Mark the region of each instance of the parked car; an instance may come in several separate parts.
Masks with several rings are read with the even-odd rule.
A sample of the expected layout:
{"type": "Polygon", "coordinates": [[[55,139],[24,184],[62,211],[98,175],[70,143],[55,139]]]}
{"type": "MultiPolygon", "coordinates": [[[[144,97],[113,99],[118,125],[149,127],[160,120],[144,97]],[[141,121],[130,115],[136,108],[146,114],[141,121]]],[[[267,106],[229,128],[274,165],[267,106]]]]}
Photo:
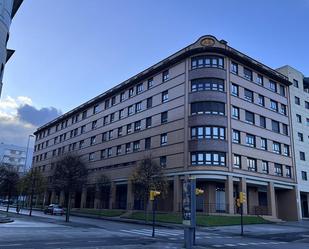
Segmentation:
{"type": "Polygon", "coordinates": [[[63,208],[61,208],[63,207],[57,204],[50,204],[49,206],[44,209],[44,214],[58,215],[56,214],[63,215],[65,213],[63,208]]]}

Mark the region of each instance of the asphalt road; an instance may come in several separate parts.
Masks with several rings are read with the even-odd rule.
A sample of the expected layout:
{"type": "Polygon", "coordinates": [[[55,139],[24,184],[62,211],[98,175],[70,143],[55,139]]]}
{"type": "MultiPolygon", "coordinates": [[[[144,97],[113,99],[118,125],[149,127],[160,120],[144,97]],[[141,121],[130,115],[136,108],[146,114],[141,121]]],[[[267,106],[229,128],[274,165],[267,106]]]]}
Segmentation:
{"type": "MultiPolygon", "coordinates": [[[[35,210],[32,218],[25,215],[18,215],[11,213],[15,220],[13,223],[0,224],[0,249],[27,249],[72,248],[89,249],[93,248],[102,249],[109,248],[113,249],[132,248],[183,248],[183,230],[179,229],[165,228],[161,227],[156,229],[156,238],[151,237],[152,230],[150,226],[118,222],[76,217],[71,217],[71,223],[64,223],[64,217],[58,216],[45,215],[35,210]]],[[[228,227],[199,229],[196,234],[197,248],[261,248],[296,249],[309,248],[309,220],[308,222],[292,223],[281,225],[254,225],[245,227],[246,236],[239,236],[239,226],[228,227]]]]}

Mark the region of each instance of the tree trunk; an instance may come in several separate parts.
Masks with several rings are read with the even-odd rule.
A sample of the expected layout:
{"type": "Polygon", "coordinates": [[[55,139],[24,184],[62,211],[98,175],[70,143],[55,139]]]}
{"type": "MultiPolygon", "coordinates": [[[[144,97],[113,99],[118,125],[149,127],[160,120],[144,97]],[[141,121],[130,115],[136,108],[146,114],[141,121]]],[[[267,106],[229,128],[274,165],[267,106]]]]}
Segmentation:
{"type": "Polygon", "coordinates": [[[32,216],[32,212],[33,200],[34,191],[32,187],[30,198],[30,207],[29,216],[32,216]]]}
{"type": "Polygon", "coordinates": [[[66,214],[66,220],[64,221],[69,222],[70,212],[70,207],[71,199],[71,195],[69,191],[68,196],[67,205],[66,209],[67,207],[66,214]]]}

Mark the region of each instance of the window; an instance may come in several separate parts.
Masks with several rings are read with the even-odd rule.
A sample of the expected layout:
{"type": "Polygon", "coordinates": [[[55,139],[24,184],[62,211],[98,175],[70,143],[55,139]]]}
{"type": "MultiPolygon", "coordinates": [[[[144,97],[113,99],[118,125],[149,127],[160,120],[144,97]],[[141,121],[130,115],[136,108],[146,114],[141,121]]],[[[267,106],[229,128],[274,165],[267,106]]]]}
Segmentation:
{"type": "Polygon", "coordinates": [[[109,140],[113,138],[113,130],[110,130],[108,133],[109,140]]]}
{"type": "Polygon", "coordinates": [[[87,117],[87,111],[83,111],[82,115],[82,119],[86,119],[87,117]]]}
{"type": "Polygon", "coordinates": [[[125,99],[125,92],[122,92],[120,95],[120,102],[123,102],[125,99]]]}
{"type": "Polygon", "coordinates": [[[203,78],[199,79],[196,79],[191,81],[191,92],[208,91],[224,91],[224,80],[213,78],[203,78]]]}
{"type": "Polygon", "coordinates": [[[232,117],[236,119],[239,119],[239,108],[234,106],[232,106],[232,112],[231,110],[232,114],[232,117]]]}
{"type": "Polygon", "coordinates": [[[269,169],[268,162],[266,161],[262,161],[262,173],[268,174],[269,173],[269,169]]]}
{"type": "Polygon", "coordinates": [[[275,133],[280,133],[280,129],[279,122],[277,121],[272,120],[272,131],[277,132],[275,133]]]}
{"type": "Polygon", "coordinates": [[[245,121],[250,124],[255,124],[255,120],[254,113],[247,111],[245,111],[245,121]]]}
{"type": "Polygon", "coordinates": [[[286,166],[286,177],[291,178],[292,177],[291,172],[291,166],[286,166]]]}
{"type": "Polygon", "coordinates": [[[256,83],[260,85],[263,85],[263,76],[259,74],[258,74],[256,79],[256,83]]]}
{"type": "Polygon", "coordinates": [[[152,107],[152,97],[148,97],[150,98],[147,98],[147,102],[146,107],[147,109],[152,107]]]}
{"type": "Polygon", "coordinates": [[[163,93],[162,91],[162,103],[169,101],[168,100],[168,91],[164,91],[163,93]]]}
{"type": "Polygon", "coordinates": [[[167,134],[165,133],[160,135],[162,136],[161,137],[160,142],[161,146],[168,144],[167,143],[167,134]]]}
{"type": "Polygon", "coordinates": [[[280,143],[276,142],[273,142],[273,152],[277,154],[281,154],[281,148],[280,143]]]}
{"type": "Polygon", "coordinates": [[[86,125],[82,125],[84,126],[81,126],[81,134],[85,133],[86,129],[86,125]]]}
{"type": "Polygon", "coordinates": [[[118,145],[116,148],[116,155],[120,155],[121,153],[121,145],[118,145]]]}
{"type": "Polygon", "coordinates": [[[129,89],[129,98],[131,98],[134,94],[134,88],[133,87],[129,89]]]}
{"type": "Polygon", "coordinates": [[[275,100],[270,100],[270,108],[275,111],[278,112],[278,102],[274,101],[275,100]]]}
{"type": "Polygon", "coordinates": [[[191,104],[191,113],[192,115],[197,114],[210,114],[221,115],[225,115],[225,104],[220,102],[214,102],[211,101],[207,102],[196,102],[191,104]]]}
{"type": "Polygon", "coordinates": [[[253,102],[254,100],[254,98],[253,91],[247,90],[249,89],[244,89],[244,95],[245,99],[249,101],[249,102],[253,102]]]}
{"type": "Polygon", "coordinates": [[[89,156],[89,161],[91,161],[95,160],[95,153],[93,152],[94,153],[90,153],[89,156]]]}
{"type": "Polygon", "coordinates": [[[107,151],[107,157],[111,157],[112,155],[112,148],[108,148],[107,151]]]}
{"type": "Polygon", "coordinates": [[[167,123],[168,119],[168,112],[166,111],[167,112],[162,112],[161,115],[161,124],[166,123],[167,123]]]}
{"type": "Polygon", "coordinates": [[[288,156],[290,155],[289,149],[289,145],[284,144],[283,147],[283,155],[288,156]]]}
{"type": "Polygon", "coordinates": [[[270,80],[269,83],[269,89],[274,92],[277,92],[277,86],[276,82],[274,82],[270,80]]]}
{"type": "Polygon", "coordinates": [[[306,118],[306,125],[309,126],[309,118],[306,118]]]}
{"type": "Polygon", "coordinates": [[[234,130],[233,129],[232,136],[233,143],[240,143],[240,131],[234,130]]]}
{"type": "Polygon", "coordinates": [[[282,104],[281,103],[280,113],[284,115],[287,115],[287,109],[286,105],[282,104]]]}
{"type": "Polygon", "coordinates": [[[140,141],[134,141],[133,144],[133,151],[136,152],[140,150],[140,141]]]}
{"type": "Polygon", "coordinates": [[[279,90],[280,90],[280,94],[281,96],[285,96],[286,95],[285,92],[285,87],[282,85],[280,85],[279,90]]]}
{"type": "Polygon", "coordinates": [[[133,115],[134,110],[133,109],[133,105],[130,105],[128,108],[128,116],[133,115]]]}
{"type": "Polygon", "coordinates": [[[298,140],[302,142],[304,141],[303,137],[303,133],[298,132],[298,140]]]}
{"type": "Polygon", "coordinates": [[[110,104],[110,100],[108,99],[106,100],[105,101],[105,109],[109,108],[110,104]]]}
{"type": "Polygon", "coordinates": [[[308,109],[309,109],[309,102],[305,101],[305,108],[308,109]]]}
{"type": "Polygon", "coordinates": [[[282,169],[282,165],[277,163],[275,163],[274,166],[275,171],[275,175],[279,176],[283,176],[282,169]]]}
{"type": "Polygon", "coordinates": [[[288,136],[288,125],[284,124],[282,124],[282,126],[283,134],[288,136]]]}
{"type": "Polygon", "coordinates": [[[127,150],[125,150],[127,154],[128,153],[129,153],[131,149],[130,150],[131,146],[131,143],[126,143],[125,149],[127,150]]]}
{"type": "Polygon", "coordinates": [[[256,159],[251,158],[247,158],[247,166],[249,171],[257,171],[256,159]]]}
{"type": "Polygon", "coordinates": [[[256,141],[255,136],[250,134],[246,134],[246,145],[251,147],[255,147],[256,145],[256,141]]]}
{"type": "Polygon", "coordinates": [[[301,115],[297,114],[296,115],[296,119],[298,123],[302,123],[302,119],[301,115]]]}
{"type": "Polygon", "coordinates": [[[146,120],[146,128],[150,128],[152,125],[152,117],[147,117],[146,120]]]}
{"type": "Polygon", "coordinates": [[[149,78],[151,79],[148,79],[147,84],[148,89],[152,88],[153,86],[153,78],[149,78]]]}
{"type": "Polygon", "coordinates": [[[134,122],[134,131],[137,131],[141,130],[141,121],[138,121],[134,122]]]}
{"type": "Polygon", "coordinates": [[[235,96],[239,96],[239,86],[237,85],[232,83],[231,86],[231,94],[235,96]]]}
{"type": "Polygon", "coordinates": [[[161,156],[160,159],[160,166],[162,167],[166,167],[167,161],[167,157],[165,156],[161,156]]]}
{"type": "Polygon", "coordinates": [[[301,171],[302,180],[307,181],[307,172],[303,171],[301,171]]]}
{"type": "Polygon", "coordinates": [[[295,103],[296,105],[300,105],[300,98],[295,96],[295,103]]]}
{"type": "Polygon", "coordinates": [[[116,101],[116,96],[113,96],[111,99],[111,106],[115,105],[116,101]]]}
{"type": "Polygon", "coordinates": [[[127,127],[127,134],[131,133],[132,131],[132,124],[128,124],[127,127]]]}
{"type": "Polygon", "coordinates": [[[192,69],[206,67],[213,67],[224,68],[224,62],[222,57],[212,56],[199,56],[197,57],[193,57],[191,60],[191,67],[192,69]]]}
{"type": "Polygon", "coordinates": [[[140,112],[142,109],[142,102],[139,102],[135,104],[135,112],[140,112]]]}
{"type": "Polygon", "coordinates": [[[149,150],[151,147],[151,137],[149,137],[145,139],[145,150],[149,150]]]}
{"type": "Polygon", "coordinates": [[[191,139],[217,139],[224,140],[225,138],[225,128],[223,127],[215,127],[207,126],[204,126],[200,127],[191,127],[191,139]]]}
{"type": "Polygon", "coordinates": [[[264,116],[260,116],[260,126],[264,128],[266,128],[266,118],[264,116]]]}
{"type": "Polygon", "coordinates": [[[90,145],[93,145],[96,141],[96,136],[92,136],[90,140],[90,145]]]}
{"type": "Polygon", "coordinates": [[[262,106],[265,106],[265,97],[264,96],[259,94],[258,97],[258,104],[262,106]]]}
{"type": "Polygon", "coordinates": [[[102,142],[107,141],[107,132],[103,132],[105,133],[102,133],[102,142]]]}
{"type": "Polygon", "coordinates": [[[123,131],[122,127],[120,127],[117,129],[117,133],[118,137],[121,137],[122,135],[122,129],[123,131]]]}
{"type": "Polygon", "coordinates": [[[136,88],[136,93],[139,94],[143,91],[143,83],[141,83],[137,85],[136,88]]]}
{"type": "Polygon", "coordinates": [[[92,129],[96,129],[97,125],[97,120],[96,120],[92,122],[92,129]]]}
{"type": "Polygon", "coordinates": [[[83,148],[84,144],[84,140],[81,140],[79,143],[79,149],[83,148]]]}
{"type": "Polygon", "coordinates": [[[260,142],[261,144],[260,143],[261,147],[262,150],[267,150],[267,146],[268,148],[267,143],[267,139],[265,138],[261,138],[260,142]]]}
{"type": "Polygon", "coordinates": [[[238,74],[238,64],[234,62],[231,62],[231,69],[230,69],[232,73],[238,74]]]}
{"type": "Polygon", "coordinates": [[[166,82],[169,78],[169,70],[165,70],[162,74],[162,82],[166,82]]]}
{"type": "Polygon", "coordinates": [[[217,152],[191,152],[191,164],[194,165],[204,165],[208,166],[212,165],[213,166],[225,166],[225,153],[217,152]]]}
{"type": "Polygon", "coordinates": [[[295,79],[293,79],[293,85],[294,87],[299,88],[299,84],[297,80],[295,79]]]}
{"type": "Polygon", "coordinates": [[[99,111],[99,106],[97,103],[95,106],[94,104],[93,110],[93,114],[97,114],[99,111]]]}
{"type": "Polygon", "coordinates": [[[123,118],[124,116],[124,109],[120,109],[122,110],[119,110],[119,120],[123,118]]]}
{"type": "Polygon", "coordinates": [[[252,71],[250,69],[246,68],[244,68],[244,77],[249,80],[252,81],[252,77],[253,79],[252,75],[252,71]]]}
{"type": "Polygon", "coordinates": [[[106,116],[108,115],[104,116],[103,121],[103,125],[106,125],[108,121],[108,116],[106,116]]]}
{"type": "Polygon", "coordinates": [[[241,156],[239,155],[234,154],[233,157],[233,167],[236,168],[241,168],[241,156]]]}
{"type": "Polygon", "coordinates": [[[300,160],[305,161],[306,160],[305,157],[305,152],[300,151],[299,153],[300,157],[300,160]]]}

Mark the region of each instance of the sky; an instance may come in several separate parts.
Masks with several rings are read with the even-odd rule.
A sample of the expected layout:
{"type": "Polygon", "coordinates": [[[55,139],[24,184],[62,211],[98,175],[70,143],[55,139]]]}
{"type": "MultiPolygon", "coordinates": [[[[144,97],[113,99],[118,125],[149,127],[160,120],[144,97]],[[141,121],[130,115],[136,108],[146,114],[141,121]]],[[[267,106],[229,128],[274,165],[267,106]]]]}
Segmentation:
{"type": "Polygon", "coordinates": [[[230,46],[273,68],[289,64],[309,76],[309,34],[308,30],[309,18],[309,0],[261,0],[257,1],[239,0],[222,0],[218,1],[202,0],[108,0],[46,0],[42,1],[24,1],[12,22],[8,47],[17,50],[5,67],[3,92],[0,101],[0,142],[26,145],[28,136],[39,126],[100,94],[195,41],[202,35],[210,34],[227,41],[230,46]]]}

